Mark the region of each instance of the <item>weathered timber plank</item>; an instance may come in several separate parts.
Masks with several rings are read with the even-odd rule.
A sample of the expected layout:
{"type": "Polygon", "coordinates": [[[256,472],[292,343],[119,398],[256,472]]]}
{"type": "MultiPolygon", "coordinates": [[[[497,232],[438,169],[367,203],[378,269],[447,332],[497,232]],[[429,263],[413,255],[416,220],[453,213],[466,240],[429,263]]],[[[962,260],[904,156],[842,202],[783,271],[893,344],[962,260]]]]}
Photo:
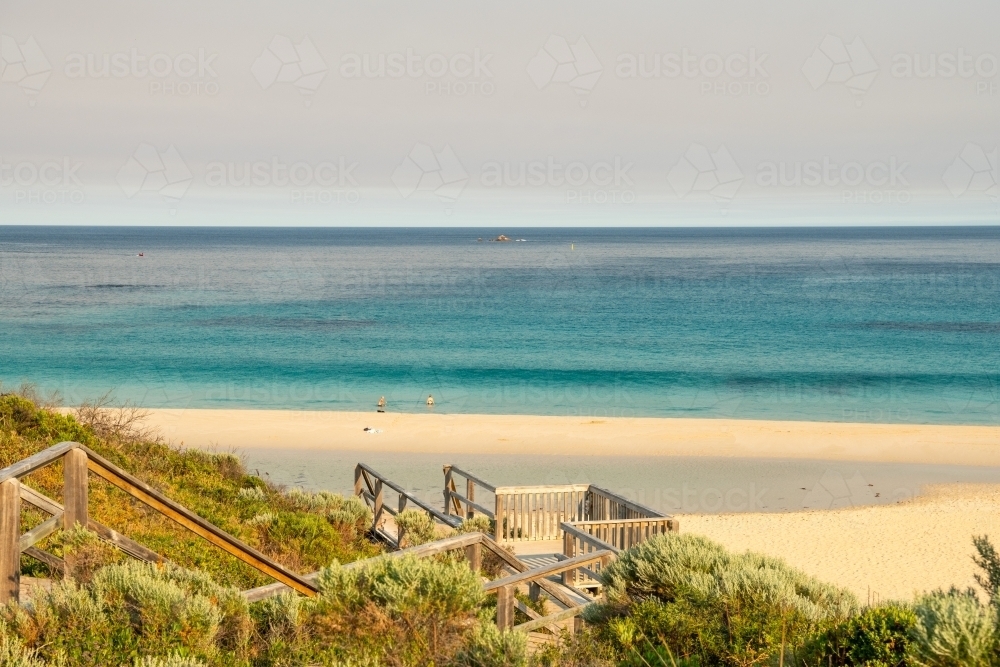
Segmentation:
{"type": "Polygon", "coordinates": [[[592,603],[577,606],[515,626],[514,629],[524,632],[529,632],[534,631],[560,621],[575,617],[584,612],[592,603]]]}
{"type": "Polygon", "coordinates": [[[534,581],[549,576],[562,573],[567,570],[576,568],[600,560],[606,556],[614,556],[613,552],[606,550],[601,550],[563,560],[489,582],[484,585],[484,590],[488,592],[504,586],[514,585],[530,581],[534,581]]]}
{"type": "Polygon", "coordinates": [[[85,528],[88,523],[88,494],[87,453],[79,447],[66,452],[63,459],[64,475],[64,487],[63,491],[65,508],[63,516],[64,529],[70,530],[78,523],[85,528]]]}
{"type": "Polygon", "coordinates": [[[65,572],[65,562],[61,559],[47,552],[32,546],[25,549],[24,554],[33,558],[47,565],[53,570],[59,573],[65,572]]]}
{"type": "Polygon", "coordinates": [[[497,488],[478,477],[453,465],[448,464],[447,468],[450,468],[452,472],[460,475],[491,492],[495,493],[497,488]]]}
{"type": "Polygon", "coordinates": [[[20,589],[20,557],[21,551],[19,547],[20,529],[20,482],[15,476],[0,483],[0,604],[19,601],[20,589]]]}
{"type": "Polygon", "coordinates": [[[20,553],[24,551],[60,528],[62,517],[61,512],[42,522],[41,524],[21,535],[18,542],[20,553]]]}

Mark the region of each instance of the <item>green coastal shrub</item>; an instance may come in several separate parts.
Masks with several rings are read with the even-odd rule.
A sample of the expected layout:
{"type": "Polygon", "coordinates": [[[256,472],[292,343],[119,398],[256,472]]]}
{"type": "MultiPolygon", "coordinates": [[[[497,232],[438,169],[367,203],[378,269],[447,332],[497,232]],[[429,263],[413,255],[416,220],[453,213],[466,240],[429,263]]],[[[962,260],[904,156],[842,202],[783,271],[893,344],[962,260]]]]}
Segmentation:
{"type": "Polygon", "coordinates": [[[678,660],[700,659],[703,664],[742,665],[767,664],[784,649],[788,655],[819,627],[848,618],[858,607],[854,596],[789,567],[781,560],[753,553],[732,554],[716,543],[695,535],[662,534],[627,551],[601,573],[607,600],[587,613],[587,620],[601,626],[603,637],[623,655],[646,650],[649,645],[667,647],[678,660]]]}
{"type": "Polygon", "coordinates": [[[479,622],[477,611],[484,597],[480,581],[464,562],[404,557],[375,559],[358,568],[347,568],[336,564],[323,570],[317,582],[321,593],[318,597],[293,603],[289,600],[270,602],[254,612],[259,622],[281,636],[294,638],[279,647],[270,647],[266,664],[342,664],[417,665],[448,664],[465,643],[465,637],[479,622]]]}
{"type": "Polygon", "coordinates": [[[63,576],[81,583],[90,582],[97,570],[112,564],[123,562],[126,557],[122,552],[106,542],[100,540],[96,534],[77,524],[73,529],[60,531],[48,540],[48,547],[52,554],[64,560],[67,566],[63,576]]]}
{"type": "Polygon", "coordinates": [[[426,511],[414,509],[407,509],[395,516],[396,525],[403,531],[403,537],[399,547],[403,548],[420,545],[436,540],[436,529],[434,520],[426,511]]]}
{"type": "Polygon", "coordinates": [[[36,651],[27,649],[20,640],[4,632],[4,628],[0,627],[0,664],[4,667],[64,667],[67,662],[60,656],[53,661],[47,662],[39,658],[36,651]]]}
{"type": "Polygon", "coordinates": [[[28,605],[7,607],[3,611],[3,621],[9,633],[17,637],[46,661],[63,655],[71,665],[131,665],[131,656],[180,654],[200,658],[212,658],[223,652],[239,655],[246,653],[253,628],[247,603],[237,590],[218,586],[206,573],[137,562],[128,562],[106,567],[96,572],[87,586],[70,580],[55,584],[50,591],[41,593],[28,605]]]}
{"type": "Polygon", "coordinates": [[[527,638],[525,634],[513,630],[501,631],[494,624],[486,622],[479,625],[472,630],[467,637],[464,645],[459,651],[454,661],[455,667],[524,667],[528,664],[527,647],[527,638]]]}
{"type": "Polygon", "coordinates": [[[833,626],[811,638],[799,654],[803,663],[807,665],[824,665],[838,667],[903,667],[908,664],[906,657],[909,651],[910,637],[916,624],[916,615],[910,606],[891,603],[866,609],[861,613],[833,626]]]}
{"type": "Polygon", "coordinates": [[[973,557],[974,562],[983,572],[975,574],[975,580],[984,590],[993,604],[1000,604],[1000,556],[986,535],[973,537],[973,543],[978,555],[973,557]]]}
{"type": "Polygon", "coordinates": [[[985,667],[990,664],[991,656],[996,644],[995,611],[981,603],[973,590],[961,591],[952,588],[949,592],[939,591],[920,597],[914,605],[916,621],[911,633],[910,656],[911,663],[920,667],[985,667]]]}

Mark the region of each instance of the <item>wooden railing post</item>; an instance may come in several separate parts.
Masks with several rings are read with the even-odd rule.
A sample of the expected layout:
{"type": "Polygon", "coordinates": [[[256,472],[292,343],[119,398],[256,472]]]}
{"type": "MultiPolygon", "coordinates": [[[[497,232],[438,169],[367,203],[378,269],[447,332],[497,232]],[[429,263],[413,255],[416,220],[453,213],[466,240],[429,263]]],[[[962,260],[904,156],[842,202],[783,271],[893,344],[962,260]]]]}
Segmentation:
{"type": "Polygon", "coordinates": [[[451,516],[451,500],[450,491],[452,484],[452,465],[443,465],[444,477],[444,488],[443,492],[444,504],[444,514],[451,516]]]}
{"type": "MultiPolygon", "coordinates": [[[[398,548],[402,548],[405,531],[404,527],[397,522],[396,524],[397,528],[396,544],[398,548]]],[[[406,509],[407,502],[407,498],[405,495],[399,494],[397,515],[406,509]]]]}
{"type": "Polygon", "coordinates": [[[72,449],[63,456],[64,476],[64,508],[63,526],[65,530],[71,530],[77,523],[85,529],[88,525],[88,458],[86,452],[80,449],[72,449]]]}
{"type": "Polygon", "coordinates": [[[375,531],[379,528],[382,516],[384,503],[383,496],[383,485],[381,479],[376,479],[374,487],[373,516],[373,531],[375,531]]]}
{"type": "MultiPolygon", "coordinates": [[[[568,532],[564,532],[564,537],[563,554],[568,559],[576,556],[576,538],[568,532]]],[[[576,569],[562,572],[562,585],[572,587],[576,585],[576,569]]]]}
{"type": "Polygon", "coordinates": [[[499,544],[502,540],[505,532],[504,525],[506,518],[505,513],[503,510],[503,496],[498,493],[495,496],[494,527],[494,540],[499,544]]]}
{"type": "Polygon", "coordinates": [[[497,618],[496,616],[497,627],[501,630],[509,629],[513,627],[514,615],[514,588],[511,584],[497,589],[497,618]]]}
{"type": "Polygon", "coordinates": [[[679,533],[679,519],[671,519],[668,524],[668,531],[672,533],[679,533]]]}
{"type": "Polygon", "coordinates": [[[20,482],[16,477],[0,483],[0,603],[19,600],[20,550],[19,546],[20,530],[20,482]]]}
{"type": "MultiPolygon", "coordinates": [[[[475,484],[471,479],[467,479],[466,490],[466,496],[469,501],[475,501],[475,484]]],[[[474,511],[471,504],[467,503],[466,506],[466,518],[470,519],[474,517],[474,511]]]]}
{"type": "Polygon", "coordinates": [[[363,492],[363,471],[361,465],[356,465],[354,475],[354,496],[362,496],[363,492]]]}
{"type": "Polygon", "coordinates": [[[481,560],[482,548],[481,543],[477,542],[466,547],[465,550],[466,558],[472,571],[477,572],[481,571],[481,560]]]}

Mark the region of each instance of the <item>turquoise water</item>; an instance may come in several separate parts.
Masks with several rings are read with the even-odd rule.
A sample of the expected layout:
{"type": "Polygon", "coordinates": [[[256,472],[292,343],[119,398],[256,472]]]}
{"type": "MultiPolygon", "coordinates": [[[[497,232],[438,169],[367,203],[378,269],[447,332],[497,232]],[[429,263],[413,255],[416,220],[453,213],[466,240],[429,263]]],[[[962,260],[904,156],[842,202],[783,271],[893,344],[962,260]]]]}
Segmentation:
{"type": "Polygon", "coordinates": [[[423,411],[426,394],[434,394],[437,412],[768,418],[931,423],[1000,423],[1000,228],[768,229],[275,229],[0,227],[0,379],[8,386],[27,379],[73,403],[108,391],[150,407],[206,407],[368,409],[384,394],[392,411],[423,411]],[[486,243],[499,232],[526,242],[486,243]]]}

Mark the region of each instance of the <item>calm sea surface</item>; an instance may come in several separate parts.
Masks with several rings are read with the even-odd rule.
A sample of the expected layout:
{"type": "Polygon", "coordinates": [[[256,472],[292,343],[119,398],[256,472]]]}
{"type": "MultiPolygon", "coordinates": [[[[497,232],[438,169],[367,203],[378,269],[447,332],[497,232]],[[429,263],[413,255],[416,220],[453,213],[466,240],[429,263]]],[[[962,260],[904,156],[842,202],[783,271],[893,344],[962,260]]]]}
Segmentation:
{"type": "Polygon", "coordinates": [[[111,390],[149,407],[203,407],[371,409],[381,394],[395,411],[423,411],[426,395],[433,394],[438,412],[723,417],[934,423],[1000,423],[1000,228],[623,230],[613,229],[261,229],[0,227],[0,379],[8,386],[27,379],[73,403],[111,390]],[[492,243],[485,240],[500,233],[525,242],[492,243]]]}

